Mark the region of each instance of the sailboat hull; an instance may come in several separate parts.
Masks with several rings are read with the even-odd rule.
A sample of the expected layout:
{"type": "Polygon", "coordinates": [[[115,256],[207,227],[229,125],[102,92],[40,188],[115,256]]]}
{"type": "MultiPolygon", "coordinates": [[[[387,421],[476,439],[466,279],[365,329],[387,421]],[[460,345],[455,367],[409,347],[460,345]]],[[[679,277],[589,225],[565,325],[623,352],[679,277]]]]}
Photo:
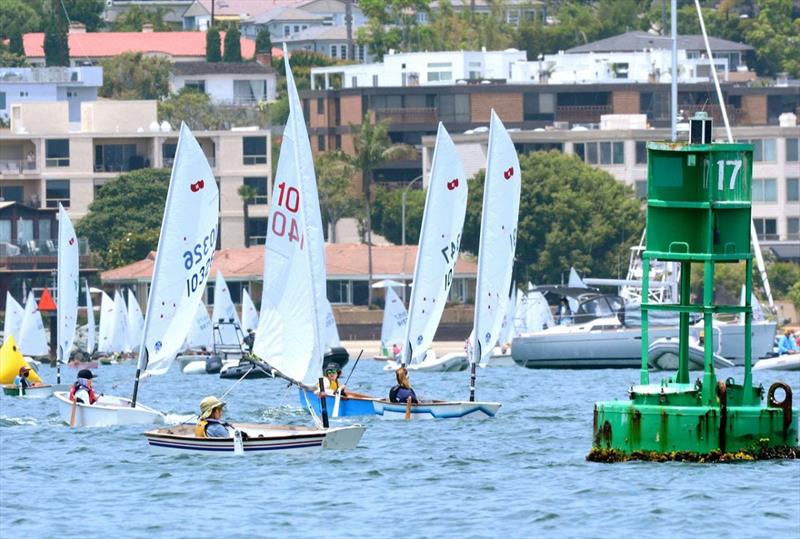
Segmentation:
{"type": "MultiPolygon", "coordinates": [[[[242,440],[242,454],[254,454],[279,451],[284,452],[306,452],[324,449],[344,450],[353,449],[357,446],[365,430],[365,426],[357,425],[327,429],[314,429],[305,427],[242,423],[232,425],[235,429],[247,433],[247,438],[242,440]]],[[[194,436],[194,425],[180,425],[175,427],[164,428],[148,431],[144,434],[152,451],[161,454],[208,454],[232,456],[237,455],[235,438],[199,438],[194,436]]]]}
{"type": "MultiPolygon", "coordinates": [[[[422,372],[452,372],[463,371],[467,369],[469,364],[466,354],[462,352],[449,353],[438,357],[432,350],[429,350],[423,360],[419,363],[405,366],[409,371],[422,372]]],[[[389,371],[394,372],[399,368],[400,364],[395,361],[389,360],[384,367],[384,371],[389,371]]]]}
{"type": "Polygon", "coordinates": [[[23,389],[13,384],[7,384],[2,386],[4,395],[32,399],[42,399],[50,397],[55,390],[55,387],[51,385],[42,385],[23,389]]]}
{"type": "MultiPolygon", "coordinates": [[[[101,396],[95,404],[89,405],[79,403],[75,405],[75,427],[93,427],[140,424],[164,423],[164,415],[156,410],[138,403],[135,408],[131,406],[131,401],[125,398],[112,396],[101,396]]],[[[70,424],[72,415],[73,402],[69,398],[67,392],[55,392],[54,395],[58,400],[60,416],[65,423],[70,424]]]]}
{"type": "MultiPolygon", "coordinates": [[[[496,402],[434,401],[435,402],[412,404],[410,408],[410,420],[429,419],[448,419],[468,417],[477,419],[489,417],[494,417],[502,404],[496,402]]],[[[375,413],[383,419],[398,420],[406,419],[407,405],[403,403],[393,403],[386,400],[374,400],[375,413]]]]}
{"type": "MultiPolygon", "coordinates": [[[[367,398],[345,397],[341,397],[339,402],[338,415],[334,416],[333,412],[335,408],[335,398],[332,396],[326,396],[326,407],[330,417],[349,417],[356,416],[375,415],[375,410],[373,405],[374,399],[367,398]]],[[[301,406],[306,407],[310,406],[316,415],[321,415],[321,401],[318,395],[314,392],[299,388],[299,399],[301,406]]]]}

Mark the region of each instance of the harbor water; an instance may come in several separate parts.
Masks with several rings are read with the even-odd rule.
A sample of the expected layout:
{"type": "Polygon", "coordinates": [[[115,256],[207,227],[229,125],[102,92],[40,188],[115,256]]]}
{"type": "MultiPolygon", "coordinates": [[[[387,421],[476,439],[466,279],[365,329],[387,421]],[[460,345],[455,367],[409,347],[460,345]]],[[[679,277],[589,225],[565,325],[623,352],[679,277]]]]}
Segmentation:
{"type": "MultiPolygon", "coordinates": [[[[800,537],[800,461],[770,461],[715,464],[629,462],[610,465],[585,461],[591,442],[593,402],[626,397],[627,386],[638,381],[638,370],[535,371],[512,367],[481,369],[478,373],[477,398],[504,403],[493,420],[384,421],[376,417],[357,418],[369,426],[357,450],[345,452],[326,451],[291,455],[259,454],[242,457],[153,455],[139,426],[72,430],[60,420],[55,399],[33,400],[0,396],[0,538],[84,538],[88,536],[124,538],[251,537],[743,537],[800,537]]],[[[280,380],[245,380],[228,395],[225,419],[312,425],[308,414],[299,404],[296,391],[280,380]]],[[[175,364],[166,375],[147,379],[140,388],[140,401],[166,412],[177,422],[193,414],[204,395],[220,395],[233,384],[214,375],[183,375],[175,364]]],[[[412,383],[423,398],[466,399],[469,372],[450,373],[411,373],[412,383]]],[[[379,363],[361,360],[348,385],[355,391],[384,396],[395,380],[379,363]]],[[[129,397],[135,366],[102,366],[94,383],[99,392],[129,397]]],[[[800,396],[800,373],[754,372],[755,384],[787,381],[800,396]]],[[[743,378],[742,367],[720,371],[719,377],[743,378]]],[[[54,380],[54,372],[45,367],[44,378],[54,380]]],[[[65,375],[70,382],[76,371],[67,368],[65,375]]]]}

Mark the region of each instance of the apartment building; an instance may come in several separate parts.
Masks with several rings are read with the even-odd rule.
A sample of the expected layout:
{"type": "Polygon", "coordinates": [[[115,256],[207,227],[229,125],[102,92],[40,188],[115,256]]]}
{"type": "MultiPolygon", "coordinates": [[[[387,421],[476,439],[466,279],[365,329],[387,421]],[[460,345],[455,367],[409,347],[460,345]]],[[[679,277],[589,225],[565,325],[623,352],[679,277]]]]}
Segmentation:
{"type": "MultiPolygon", "coordinates": [[[[800,130],[793,115],[787,115],[784,119],[785,126],[734,127],[733,134],[736,141],[753,143],[753,221],[763,249],[771,249],[778,258],[800,262],[800,130]]],[[[620,181],[631,186],[640,198],[647,198],[647,142],[669,140],[670,129],[646,129],[644,117],[639,116],[639,128],[626,129],[615,126],[609,129],[575,130],[560,129],[532,131],[512,131],[510,134],[520,154],[542,150],[555,150],[577,156],[587,163],[607,171],[620,181]]],[[[488,141],[488,132],[466,134],[454,134],[453,138],[463,162],[467,176],[471,177],[485,166],[488,141]]],[[[435,136],[423,137],[423,177],[427,178],[435,143],[435,136]]],[[[714,139],[725,140],[724,128],[717,126],[714,139]]]]}
{"type": "MultiPolygon", "coordinates": [[[[156,101],[120,101],[102,100],[82,103],[80,128],[70,127],[67,102],[18,103],[11,106],[11,129],[0,131],[0,198],[34,207],[54,208],[61,202],[75,222],[85,215],[103,185],[122,173],[143,168],[171,167],[177,145],[178,127],[158,123],[156,101]]],[[[245,246],[245,234],[251,243],[263,243],[266,235],[268,199],[272,184],[271,171],[270,133],[254,127],[219,131],[199,131],[194,133],[207,156],[220,188],[220,248],[245,246]],[[252,185],[258,194],[249,206],[249,221],[244,223],[244,202],[236,192],[242,184],[252,185]]],[[[0,237],[0,243],[17,244],[18,237],[0,237]]],[[[29,239],[45,239],[37,236],[29,239]]]]}

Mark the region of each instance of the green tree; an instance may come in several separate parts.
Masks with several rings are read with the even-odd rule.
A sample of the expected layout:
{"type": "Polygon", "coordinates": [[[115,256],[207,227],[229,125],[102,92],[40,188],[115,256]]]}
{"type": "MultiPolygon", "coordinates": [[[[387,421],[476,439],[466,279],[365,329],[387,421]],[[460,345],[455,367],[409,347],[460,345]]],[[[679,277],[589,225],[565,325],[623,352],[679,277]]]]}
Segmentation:
{"type": "Polygon", "coordinates": [[[372,259],[371,192],[373,169],[389,161],[416,156],[416,151],[414,147],[404,144],[392,144],[388,134],[388,123],[384,121],[373,124],[369,116],[365,113],[361,126],[351,126],[351,130],[354,134],[354,150],[353,163],[362,174],[362,192],[364,197],[366,225],[366,240],[368,247],[368,304],[372,304],[372,259]]]}
{"type": "Polygon", "coordinates": [[[206,33],[206,61],[214,63],[222,61],[221,50],[221,44],[219,31],[214,27],[210,27],[206,33]]]}
{"type": "Polygon", "coordinates": [[[771,288],[774,296],[780,298],[786,297],[792,287],[795,283],[800,282],[800,264],[789,262],[774,262],[767,265],[767,271],[771,288]]]}
{"type": "Polygon", "coordinates": [[[99,96],[116,99],[161,99],[169,94],[169,80],[171,63],[164,58],[144,56],[141,52],[124,52],[117,56],[102,61],[103,71],[103,84],[99,92],[99,96]]]}
{"type": "MultiPolygon", "coordinates": [[[[76,225],[77,234],[88,238],[91,249],[101,257],[101,262],[108,267],[107,254],[113,242],[125,239],[128,233],[136,235],[131,238],[132,245],[138,245],[148,237],[145,233],[160,229],[170,176],[170,171],[165,169],[142,169],[136,171],[122,174],[102,187],[94,200],[89,207],[89,212],[76,225]]],[[[121,245],[117,249],[122,253],[131,252],[121,245]]],[[[158,233],[155,234],[156,242],[147,250],[156,248],[158,233]]]]}
{"type": "Polygon", "coordinates": [[[242,62],[241,45],[241,36],[238,28],[234,27],[225,32],[223,55],[223,62],[229,62],[238,63],[242,62]]]}
{"type": "Polygon", "coordinates": [[[794,305],[795,309],[800,310],[800,280],[799,282],[794,283],[788,293],[788,298],[794,305]]]}
{"type": "Polygon", "coordinates": [[[18,31],[14,31],[11,35],[9,41],[9,53],[17,55],[26,58],[24,47],[22,34],[18,31]]]}
{"type": "Polygon", "coordinates": [[[126,232],[123,237],[112,240],[106,253],[104,261],[106,267],[113,268],[123,266],[146,258],[150,252],[157,249],[160,231],[160,228],[153,228],[138,232],[126,232]]]}
{"type": "Polygon", "coordinates": [[[58,0],[54,0],[50,11],[45,30],[44,45],[45,60],[48,67],[53,66],[69,66],[70,62],[69,51],[67,23],[58,0]]]}
{"type": "Polygon", "coordinates": [[[761,74],[774,75],[779,72],[788,72],[791,77],[796,78],[800,77],[800,7],[793,8],[792,0],[760,0],[759,5],[759,13],[745,33],[747,42],[756,49],[756,71],[761,74]]]}
{"type": "MultiPolygon", "coordinates": [[[[402,243],[402,194],[405,189],[398,189],[390,190],[384,187],[376,187],[375,192],[375,198],[372,208],[372,225],[374,229],[388,240],[396,244],[402,243]]],[[[406,224],[406,244],[417,244],[421,227],[422,217],[424,210],[426,192],[421,189],[413,189],[406,192],[406,224]]]]}
{"type": "Polygon", "coordinates": [[[323,224],[329,231],[328,239],[331,243],[336,243],[336,224],[340,218],[353,215],[356,210],[358,202],[352,194],[352,178],[356,175],[356,170],[348,156],[339,151],[330,151],[318,154],[315,158],[315,169],[317,173],[317,181],[323,224]]]}
{"type": "Polygon", "coordinates": [[[132,5],[112,23],[112,29],[117,32],[137,32],[141,31],[144,24],[152,24],[153,30],[159,32],[170,31],[173,29],[165,19],[168,12],[166,8],[160,6],[144,7],[132,5]]]}
{"type": "MultiPolygon", "coordinates": [[[[295,50],[290,53],[292,72],[294,76],[296,84],[298,90],[310,89],[310,71],[312,67],[325,67],[345,63],[342,61],[337,61],[324,54],[309,51],[299,50],[295,50]]],[[[285,65],[282,59],[274,61],[273,67],[282,77],[279,87],[279,93],[285,95],[286,91],[285,80],[285,65]]]]}
{"type": "Polygon", "coordinates": [[[272,49],[272,45],[270,33],[268,28],[265,26],[260,28],[257,34],[256,39],[256,53],[266,53],[271,54],[272,49]]]}
{"type": "MultiPolygon", "coordinates": [[[[575,157],[553,151],[533,153],[521,156],[522,188],[517,239],[515,275],[519,278],[541,283],[559,282],[562,272],[573,266],[585,275],[606,276],[620,275],[627,265],[629,249],[640,237],[644,222],[644,217],[640,202],[630,187],[621,183],[608,173],[591,167],[575,157]]],[[[473,253],[478,251],[482,205],[484,172],[480,172],[470,183],[469,200],[462,239],[462,248],[473,253]]]]}
{"type": "Polygon", "coordinates": [[[158,103],[158,114],[159,122],[166,121],[177,127],[184,121],[191,130],[227,130],[233,127],[258,125],[266,128],[269,124],[270,107],[245,107],[225,105],[217,105],[211,102],[210,97],[205,93],[192,88],[183,87],[177,94],[173,94],[158,103]]]}
{"type": "Polygon", "coordinates": [[[71,22],[79,22],[84,24],[87,30],[91,32],[100,30],[104,23],[102,17],[105,4],[104,0],[63,0],[63,7],[69,15],[71,22]]]}
{"type": "Polygon", "coordinates": [[[257,195],[257,189],[251,185],[243,184],[238,188],[237,193],[242,200],[243,205],[244,227],[244,237],[245,247],[250,247],[248,226],[249,224],[249,206],[257,195]]]}
{"type": "Polygon", "coordinates": [[[2,7],[0,10],[0,39],[10,38],[15,33],[23,34],[41,30],[41,18],[35,8],[31,6],[29,2],[21,0],[2,0],[2,7]]]}
{"type": "Polygon", "coordinates": [[[0,66],[9,67],[28,67],[29,65],[27,57],[12,53],[6,45],[0,42],[0,66]]]}

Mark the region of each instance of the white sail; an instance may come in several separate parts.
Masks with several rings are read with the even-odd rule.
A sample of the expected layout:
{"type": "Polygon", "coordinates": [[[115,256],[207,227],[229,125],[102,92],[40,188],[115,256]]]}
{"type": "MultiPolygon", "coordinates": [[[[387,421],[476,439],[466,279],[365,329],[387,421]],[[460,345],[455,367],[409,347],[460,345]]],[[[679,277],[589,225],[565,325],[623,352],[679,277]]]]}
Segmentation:
{"type": "Polygon", "coordinates": [[[218,233],[219,207],[219,191],[212,171],[202,149],[186,125],[182,123],[173,165],[157,250],[151,288],[148,299],[138,364],[138,368],[150,374],[156,375],[165,373],[182,347],[193,323],[199,299],[203,294],[212,263],[218,233]]]}
{"type": "MultiPolygon", "coordinates": [[[[587,285],[583,281],[573,266],[572,268],[571,266],[568,283],[568,286],[572,288],[587,288],[587,285]]],[[[570,296],[567,297],[569,307],[571,312],[574,313],[578,310],[579,304],[578,300],[570,296]]]]}
{"type": "Polygon", "coordinates": [[[17,345],[22,354],[29,356],[43,356],[49,354],[47,339],[40,311],[38,309],[36,301],[33,293],[31,290],[26,301],[23,319],[17,340],[17,345]]]}
{"type": "MultiPolygon", "coordinates": [[[[524,291],[517,294],[516,301],[516,306],[514,318],[514,331],[517,336],[528,332],[527,325],[527,316],[528,304],[527,295],[524,291]]],[[[531,286],[529,282],[528,284],[529,288],[531,286]]]]}
{"type": "Polygon", "coordinates": [[[391,354],[392,349],[395,344],[402,349],[404,342],[408,313],[402,301],[392,287],[386,287],[386,298],[381,333],[381,347],[391,354]]]}
{"type": "Polygon", "coordinates": [[[114,302],[108,294],[101,292],[100,317],[98,340],[98,352],[107,354],[113,352],[111,348],[114,323],[115,306],[114,302]]]}
{"type": "Polygon", "coordinates": [[[248,330],[255,330],[258,326],[258,312],[254,305],[251,297],[247,290],[243,288],[242,293],[242,328],[244,333],[247,334],[248,330]]]}
{"type": "Polygon", "coordinates": [[[470,361],[487,364],[499,335],[508,300],[508,292],[511,282],[515,252],[521,187],[521,174],[517,154],[512,141],[496,113],[492,109],[491,116],[487,164],[485,177],[474,320],[474,333],[477,337],[473,344],[476,353],[470,354],[470,361]]]}
{"type": "Polygon", "coordinates": [[[96,341],[95,317],[91,297],[91,291],[87,280],[85,280],[86,311],[87,315],[86,349],[86,352],[90,355],[94,352],[96,341]]]}
{"type": "Polygon", "coordinates": [[[517,301],[517,293],[516,286],[512,286],[511,294],[507,303],[506,310],[504,314],[499,336],[497,342],[501,345],[510,344],[515,336],[515,328],[514,324],[517,301]]]}
{"type": "Polygon", "coordinates": [[[25,312],[23,307],[15,300],[8,290],[6,296],[6,301],[4,327],[4,339],[6,339],[10,336],[12,336],[18,341],[25,312]]]}
{"type": "Polygon", "coordinates": [[[198,302],[194,319],[186,339],[186,346],[193,349],[199,349],[204,347],[208,350],[213,349],[213,329],[211,320],[209,316],[207,308],[201,298],[198,302]]]}
{"type": "Polygon", "coordinates": [[[321,371],[324,348],[322,333],[325,314],[323,304],[326,294],[324,248],[315,173],[307,131],[288,58],[288,54],[284,51],[290,111],[280,151],[270,208],[270,225],[265,246],[264,281],[259,323],[253,352],[287,377],[307,385],[314,385],[321,371]]]}
{"type": "Polygon", "coordinates": [[[526,326],[528,332],[536,332],[541,331],[546,328],[551,328],[556,325],[552,315],[552,312],[546,299],[542,293],[538,291],[529,291],[527,295],[526,326]]]}
{"type": "Polygon", "coordinates": [[[240,339],[236,327],[241,328],[241,324],[227,284],[221,271],[217,270],[216,274],[214,290],[214,301],[212,317],[212,322],[217,325],[221,319],[225,322],[233,321],[235,327],[228,324],[219,326],[219,337],[222,343],[228,345],[237,344],[240,339]]]}
{"type": "Polygon", "coordinates": [[[127,353],[131,351],[130,345],[128,339],[128,319],[127,306],[123,295],[117,290],[114,296],[114,311],[110,341],[110,351],[116,353],[127,353]]]}
{"type": "Polygon", "coordinates": [[[132,290],[128,289],[127,316],[127,331],[129,348],[135,352],[139,350],[144,323],[144,318],[137,299],[133,293],[132,290]]]}
{"type": "Polygon", "coordinates": [[[424,358],[430,346],[442,315],[452,282],[454,269],[458,256],[467,200],[467,188],[466,177],[460,157],[448,133],[440,121],[437,136],[421,228],[405,339],[406,347],[403,354],[403,364],[416,364],[424,358]]]}
{"type": "Polygon", "coordinates": [[[79,280],[79,252],[78,243],[74,228],[63,206],[58,203],[59,220],[57,268],[57,331],[58,335],[56,352],[58,361],[64,362],[68,361],[74,339],[78,312],[79,280]]]}
{"type": "Polygon", "coordinates": [[[328,349],[335,347],[341,347],[341,342],[331,304],[326,298],[323,304],[325,315],[324,338],[325,348],[328,349]]]}

